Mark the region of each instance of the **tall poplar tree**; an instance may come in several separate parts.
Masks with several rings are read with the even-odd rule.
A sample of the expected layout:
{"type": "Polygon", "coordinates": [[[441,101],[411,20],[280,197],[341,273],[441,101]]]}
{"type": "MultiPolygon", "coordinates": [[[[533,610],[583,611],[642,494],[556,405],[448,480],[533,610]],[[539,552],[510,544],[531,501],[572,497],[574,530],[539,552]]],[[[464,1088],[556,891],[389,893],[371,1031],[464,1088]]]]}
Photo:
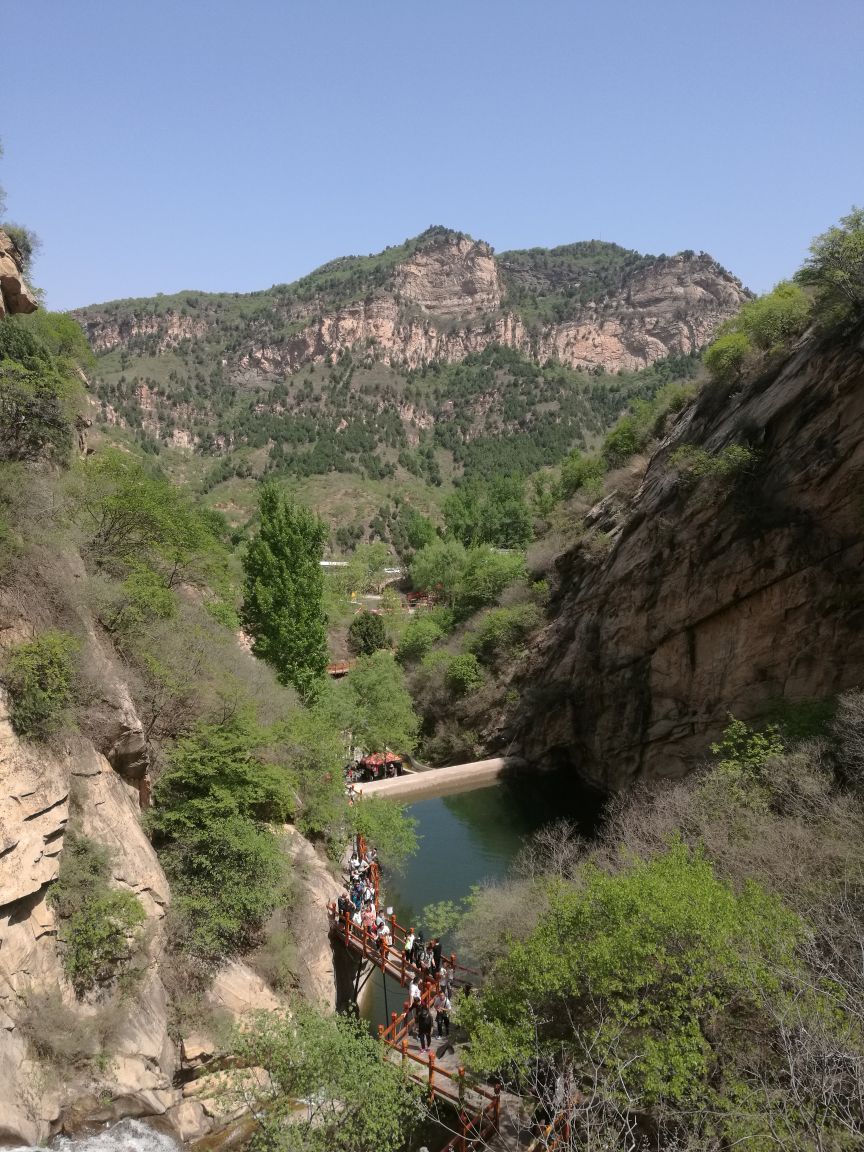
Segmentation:
{"type": "Polygon", "coordinates": [[[304,702],[313,698],[326,673],[327,659],[326,618],[323,609],[324,578],[320,563],[327,534],[327,528],[312,511],[295,503],[272,481],[261,485],[259,496],[259,529],[244,555],[244,602],[240,618],[254,639],[253,652],[273,666],[281,683],[294,686],[304,702]]]}

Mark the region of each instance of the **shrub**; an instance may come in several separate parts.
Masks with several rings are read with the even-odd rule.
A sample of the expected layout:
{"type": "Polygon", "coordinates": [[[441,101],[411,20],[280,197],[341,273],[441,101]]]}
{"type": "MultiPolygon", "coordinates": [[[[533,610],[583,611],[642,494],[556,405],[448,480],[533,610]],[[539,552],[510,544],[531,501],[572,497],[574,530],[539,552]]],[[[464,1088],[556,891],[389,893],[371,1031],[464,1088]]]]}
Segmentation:
{"type": "Polygon", "coordinates": [[[479,688],[483,681],[483,674],[482,669],[477,658],[473,653],[467,652],[454,657],[447,666],[445,676],[445,681],[449,690],[456,696],[465,696],[479,688]]]}
{"type": "Polygon", "coordinates": [[[511,654],[539,624],[541,620],[541,613],[536,605],[529,603],[491,610],[482,618],[473,632],[468,634],[465,642],[466,648],[486,664],[492,664],[501,657],[511,654]]]}
{"type": "Polygon", "coordinates": [[[389,647],[386,626],[382,617],[372,612],[362,611],[354,617],[348,631],[348,643],[353,653],[360,655],[370,655],[374,652],[389,647]]]}
{"type": "Polygon", "coordinates": [[[730,444],[718,452],[712,453],[692,445],[684,445],[670,456],[670,464],[685,476],[697,478],[710,477],[719,480],[735,479],[752,472],[758,459],[758,453],[744,445],[730,444]]]}
{"type": "Polygon", "coordinates": [[[502,553],[486,547],[467,549],[465,564],[454,593],[454,609],[457,615],[463,619],[482,608],[495,604],[506,587],[525,576],[525,558],[523,553],[502,553]]]}
{"type": "Polygon", "coordinates": [[[604,473],[604,466],[602,460],[598,457],[586,457],[576,450],[562,463],[560,480],[562,496],[567,499],[583,488],[597,487],[604,473]]]}
{"type": "Polygon", "coordinates": [[[800,286],[788,281],[782,281],[770,292],[746,303],[732,323],[734,329],[745,332],[754,346],[762,350],[769,350],[800,333],[807,323],[810,306],[806,295],[800,286]]]}
{"type": "Polygon", "coordinates": [[[396,657],[399,663],[403,665],[415,663],[422,659],[435,643],[445,635],[444,630],[435,618],[428,614],[417,614],[410,620],[397,650],[396,657]]]}
{"type": "Polygon", "coordinates": [[[111,980],[132,957],[134,947],[130,940],[145,918],[144,910],[136,897],[128,891],[111,889],[108,883],[109,861],[104,849],[80,834],[67,832],[58,878],[50,890],[49,898],[59,917],[59,939],[64,970],[79,996],[111,980]]]}
{"type": "Polygon", "coordinates": [[[618,467],[627,461],[643,447],[645,442],[645,437],[635,416],[626,416],[619,420],[613,429],[608,433],[604,439],[601,452],[603,462],[607,468],[618,467]]]}
{"type": "Polygon", "coordinates": [[[94,1071],[105,1066],[118,1038],[118,1034],[125,1021],[127,1006],[120,997],[86,1015],[74,1007],[66,1004],[59,988],[55,987],[43,993],[29,995],[20,1022],[21,1029],[38,1057],[47,1062],[61,1074],[81,1069],[94,1071]]]}
{"type": "Polygon", "coordinates": [[[281,899],[285,882],[285,861],[275,837],[265,825],[269,821],[283,821],[294,811],[295,799],[286,770],[265,762],[258,751],[265,737],[242,716],[235,716],[220,725],[199,724],[191,735],[179,741],[169,756],[167,765],[154,790],[154,805],[146,818],[169,878],[175,885],[174,911],[183,926],[184,947],[209,962],[248,946],[255,940],[264,920],[281,899]]]}
{"type": "Polygon", "coordinates": [[[43,633],[32,641],[20,644],[10,650],[5,662],[3,678],[11,699],[11,722],[17,734],[34,739],[44,739],[61,726],[65,710],[72,700],[76,664],[75,658],[79,645],[75,638],[66,633],[52,630],[43,633]]]}
{"type": "Polygon", "coordinates": [[[849,317],[858,315],[864,302],[864,209],[853,207],[850,213],[835,226],[815,238],[810,247],[810,256],[796,277],[800,282],[815,287],[814,309],[822,324],[842,323],[849,317]]]}
{"type": "Polygon", "coordinates": [[[714,380],[720,383],[731,384],[740,376],[746,359],[751,350],[751,343],[746,333],[739,331],[730,331],[717,338],[704,353],[704,362],[709,373],[714,380]]]}

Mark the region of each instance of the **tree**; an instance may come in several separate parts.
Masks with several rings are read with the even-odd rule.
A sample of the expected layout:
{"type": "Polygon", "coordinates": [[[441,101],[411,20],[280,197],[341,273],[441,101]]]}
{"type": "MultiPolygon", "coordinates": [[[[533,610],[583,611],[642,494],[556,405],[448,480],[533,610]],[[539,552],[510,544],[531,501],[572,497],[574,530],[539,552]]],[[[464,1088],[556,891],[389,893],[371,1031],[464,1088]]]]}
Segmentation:
{"type": "Polygon", "coordinates": [[[351,730],[355,742],[370,752],[381,752],[388,748],[400,752],[412,752],[416,746],[420,721],[413,708],[411,697],[406,686],[403,672],[390,651],[378,651],[371,655],[360,657],[349,675],[336,687],[331,704],[335,722],[339,727],[351,730]]]}
{"type": "Polygon", "coordinates": [[[389,647],[386,628],[383,618],[375,613],[362,611],[354,617],[348,631],[348,641],[352,651],[359,655],[370,655],[374,652],[389,647]]]}
{"type": "Polygon", "coordinates": [[[800,282],[815,287],[816,292],[815,307],[820,316],[824,321],[843,320],[850,314],[858,315],[864,303],[864,209],[853,207],[850,213],[835,226],[815,238],[810,247],[810,256],[796,276],[800,282]]]}
{"type": "Polygon", "coordinates": [[[467,561],[466,549],[459,540],[436,541],[424,546],[415,556],[411,563],[410,572],[412,582],[415,589],[433,592],[440,592],[445,600],[452,603],[467,561]]]}
{"type": "MultiPolygon", "coordinates": [[[[410,1135],[421,1114],[418,1088],[390,1061],[382,1060],[379,1043],[370,1036],[365,1022],[338,1015],[321,1016],[298,1004],[290,1017],[271,1012],[261,1013],[249,1020],[235,1036],[235,1052],[242,1067],[264,1067],[272,1083],[253,1112],[259,1127],[250,1147],[271,1152],[396,1152],[410,1146],[410,1135]]],[[[241,1072],[237,1074],[238,1090],[250,1104],[251,1081],[241,1072]]]]}
{"type": "Polygon", "coordinates": [[[323,609],[324,578],[320,564],[328,531],[321,520],[308,509],[291,501],[274,482],[262,484],[259,496],[259,529],[244,555],[244,601],[241,613],[243,623],[253,637],[253,652],[273,666],[281,683],[293,685],[303,700],[313,699],[326,673],[327,659],[326,618],[323,609]]]}
{"type": "Polygon", "coordinates": [[[531,515],[525,496],[523,479],[517,476],[495,476],[488,482],[473,481],[463,485],[446,500],[444,506],[444,518],[449,534],[467,547],[488,544],[503,548],[521,548],[530,541],[532,534],[531,515]]]}

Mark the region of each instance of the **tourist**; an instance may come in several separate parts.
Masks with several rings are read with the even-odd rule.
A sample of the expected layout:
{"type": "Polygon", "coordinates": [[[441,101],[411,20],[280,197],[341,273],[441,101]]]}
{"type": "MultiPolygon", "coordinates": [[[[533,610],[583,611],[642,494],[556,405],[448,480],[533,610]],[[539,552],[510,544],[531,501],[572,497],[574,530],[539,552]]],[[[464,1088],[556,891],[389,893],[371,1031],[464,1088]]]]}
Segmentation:
{"type": "Polygon", "coordinates": [[[424,948],[424,944],[422,931],[418,931],[414,938],[412,946],[411,958],[412,962],[415,966],[419,966],[419,960],[424,948]]]}
{"type": "Polygon", "coordinates": [[[406,964],[411,962],[415,945],[415,936],[413,927],[412,927],[405,938],[404,945],[404,957],[406,964]]]}
{"type": "Polygon", "coordinates": [[[452,1005],[448,995],[440,988],[434,999],[433,1004],[436,1016],[437,1035],[439,1039],[450,1036],[450,1014],[452,1005]]]}
{"type": "Polygon", "coordinates": [[[422,1000],[421,989],[416,979],[416,975],[412,974],[410,980],[408,992],[408,998],[411,1005],[414,1005],[415,1001],[422,1000]]]}
{"type": "Polygon", "coordinates": [[[435,938],[432,942],[432,971],[437,975],[441,969],[442,957],[442,945],[439,938],[435,938]]]}
{"type": "Polygon", "coordinates": [[[339,896],[337,903],[339,917],[342,921],[352,910],[352,903],[347,888],[339,896]]]}
{"type": "Polygon", "coordinates": [[[416,1011],[417,1028],[418,1032],[421,1051],[428,1051],[431,1047],[432,1028],[433,1024],[431,1012],[425,1004],[420,1003],[416,1011]]]}

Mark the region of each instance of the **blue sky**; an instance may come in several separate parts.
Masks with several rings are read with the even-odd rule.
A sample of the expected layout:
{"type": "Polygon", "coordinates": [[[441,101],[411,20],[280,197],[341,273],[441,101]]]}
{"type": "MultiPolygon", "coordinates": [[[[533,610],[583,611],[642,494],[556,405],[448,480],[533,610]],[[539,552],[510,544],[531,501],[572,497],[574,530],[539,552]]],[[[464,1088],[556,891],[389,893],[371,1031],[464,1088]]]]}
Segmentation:
{"type": "Polygon", "coordinates": [[[650,252],[705,249],[758,291],[795,270],[811,238],[864,198],[864,0],[400,0],[243,0],[35,0],[3,6],[2,182],[8,191],[8,216],[37,230],[44,243],[34,276],[54,308],[186,288],[247,291],[294,279],[334,256],[380,250],[437,222],[466,231],[501,250],[600,238],[650,252]]]}

